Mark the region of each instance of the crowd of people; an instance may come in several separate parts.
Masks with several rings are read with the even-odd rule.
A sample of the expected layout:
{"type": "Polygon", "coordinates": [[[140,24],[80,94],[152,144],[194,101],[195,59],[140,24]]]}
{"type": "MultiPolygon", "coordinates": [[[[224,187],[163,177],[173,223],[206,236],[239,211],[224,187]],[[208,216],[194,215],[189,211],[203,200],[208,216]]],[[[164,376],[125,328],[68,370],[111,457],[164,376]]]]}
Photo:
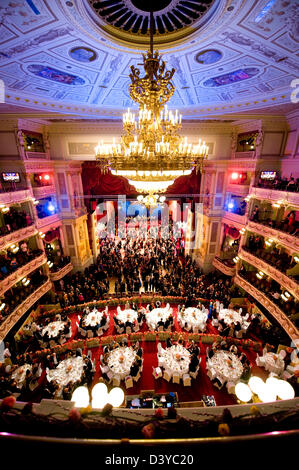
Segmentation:
{"type": "Polygon", "coordinates": [[[14,272],[18,269],[31,261],[42,254],[44,250],[38,249],[30,249],[25,241],[15,244],[14,251],[9,249],[0,253],[0,281],[14,272]],[[14,252],[17,247],[18,251],[14,252]]]}
{"type": "Polygon", "coordinates": [[[262,216],[260,208],[256,205],[255,205],[249,217],[250,221],[257,222],[264,225],[271,227],[271,228],[286,232],[292,235],[297,236],[299,235],[299,224],[297,218],[297,211],[293,210],[288,213],[282,220],[275,220],[270,217],[266,218],[262,216]]]}
{"type": "Polygon", "coordinates": [[[298,177],[295,181],[295,178],[291,176],[289,178],[276,175],[274,179],[262,179],[260,176],[259,178],[256,186],[259,187],[266,188],[283,191],[298,192],[299,190],[299,179],[298,177]]]}
{"type": "Polygon", "coordinates": [[[82,272],[78,272],[65,277],[59,281],[59,285],[57,289],[56,302],[60,304],[61,308],[64,308],[70,305],[76,305],[95,300],[102,299],[109,291],[110,282],[109,281],[108,272],[97,264],[92,264],[82,272]]]}
{"type": "Polygon", "coordinates": [[[253,254],[257,257],[262,259],[279,270],[284,273],[288,270],[294,267],[297,263],[293,259],[293,258],[283,247],[279,246],[270,246],[270,247],[266,245],[264,237],[257,235],[251,234],[248,239],[246,244],[243,248],[253,254]]]}
{"type": "Polygon", "coordinates": [[[21,401],[31,401],[34,395],[39,400],[44,398],[49,399],[60,399],[71,400],[73,392],[79,385],[91,385],[95,372],[95,366],[89,355],[85,355],[79,347],[74,351],[69,351],[62,355],[58,358],[55,352],[49,349],[47,354],[42,358],[37,359],[27,352],[13,357],[9,350],[9,345],[6,343],[5,355],[5,359],[0,368],[0,398],[13,394],[21,401]],[[78,356],[82,357],[83,365],[83,373],[80,379],[76,381],[70,381],[64,386],[57,380],[48,380],[47,375],[43,374],[46,371],[50,371],[56,369],[61,362],[78,356]],[[22,381],[18,380],[14,373],[20,368],[24,368],[24,373],[22,381]]]}
{"type": "MultiPolygon", "coordinates": [[[[273,302],[288,316],[293,318],[298,312],[299,302],[292,296],[287,297],[283,298],[282,295],[285,291],[277,282],[269,277],[264,277],[261,279],[256,276],[257,272],[256,270],[247,270],[243,264],[239,271],[239,275],[245,279],[249,282],[265,295],[273,302]]],[[[298,325],[298,319],[294,322],[297,327],[298,325]]]]}
{"type": "Polygon", "coordinates": [[[1,300],[1,301],[4,306],[0,312],[0,324],[30,295],[48,279],[46,275],[43,274],[42,270],[38,269],[32,273],[26,278],[31,281],[28,285],[24,285],[21,281],[7,291],[5,293],[1,300]]]}
{"type": "Polygon", "coordinates": [[[11,206],[8,212],[1,215],[3,218],[3,222],[0,228],[0,236],[6,235],[17,230],[27,227],[33,224],[33,221],[30,215],[24,210],[19,210],[11,206]]]}

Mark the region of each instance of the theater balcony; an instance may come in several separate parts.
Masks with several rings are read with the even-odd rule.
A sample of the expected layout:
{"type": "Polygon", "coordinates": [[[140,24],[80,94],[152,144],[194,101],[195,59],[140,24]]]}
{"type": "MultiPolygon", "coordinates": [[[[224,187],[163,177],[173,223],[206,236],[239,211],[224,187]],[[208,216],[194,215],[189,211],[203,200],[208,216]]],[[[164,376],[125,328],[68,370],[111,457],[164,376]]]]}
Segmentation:
{"type": "Polygon", "coordinates": [[[234,276],[236,273],[236,268],[234,264],[231,260],[228,260],[222,259],[216,256],[213,261],[213,265],[215,268],[223,273],[228,276],[234,276]]]}
{"type": "Polygon", "coordinates": [[[239,273],[238,272],[234,279],[235,284],[239,287],[243,289],[249,294],[257,301],[274,317],[289,336],[293,341],[299,340],[299,331],[288,316],[284,313],[278,305],[267,296],[265,292],[260,290],[239,273]]]}
{"type": "Polygon", "coordinates": [[[53,281],[57,281],[61,279],[68,274],[73,270],[73,266],[71,262],[69,261],[65,264],[61,266],[56,266],[54,265],[50,272],[50,279],[53,281]],[[55,268],[56,269],[52,271],[52,270],[55,267],[55,268]]]}
{"type": "Polygon", "coordinates": [[[250,194],[251,197],[255,197],[257,199],[263,200],[267,200],[275,203],[279,201],[284,201],[289,204],[294,205],[299,207],[299,192],[291,192],[279,190],[271,189],[273,188],[252,187],[250,194]]]}
{"type": "Polygon", "coordinates": [[[281,243],[296,252],[298,252],[299,248],[299,238],[291,234],[275,228],[269,226],[260,222],[252,221],[248,221],[246,228],[247,229],[258,234],[267,238],[270,238],[276,241],[281,243]]]}
{"type": "Polygon", "coordinates": [[[269,264],[264,260],[259,257],[253,256],[255,255],[251,253],[244,247],[242,247],[238,254],[240,258],[254,266],[259,270],[262,270],[265,274],[269,276],[282,286],[288,291],[297,299],[299,299],[299,285],[296,281],[280,271],[273,266],[269,264]]]}
{"type": "Polygon", "coordinates": [[[56,189],[54,185],[53,184],[48,186],[35,187],[31,188],[33,189],[33,194],[36,199],[39,199],[44,198],[56,193],[56,189]]]}
{"type": "Polygon", "coordinates": [[[25,300],[16,307],[6,318],[0,325],[0,340],[3,340],[16,323],[32,306],[52,288],[52,282],[47,278],[45,278],[44,282],[39,286],[31,293],[27,296],[25,300]]]}
{"type": "Polygon", "coordinates": [[[245,214],[243,215],[238,214],[233,212],[227,211],[225,211],[224,214],[222,221],[226,223],[226,224],[230,224],[234,223],[237,228],[243,228],[238,226],[245,226],[246,224],[246,219],[247,219],[245,214]]]}
{"type": "Polygon", "coordinates": [[[19,204],[19,203],[27,201],[32,200],[32,194],[30,189],[28,188],[16,188],[15,190],[13,189],[7,190],[4,192],[0,192],[0,204],[2,205],[6,205],[19,204]]]}
{"type": "Polygon", "coordinates": [[[31,226],[25,227],[2,236],[0,234],[0,250],[2,250],[15,243],[17,243],[26,238],[28,238],[37,234],[37,228],[32,224],[31,226]]]}
{"type": "Polygon", "coordinates": [[[0,297],[9,289],[27,276],[32,272],[46,263],[47,259],[45,254],[43,251],[41,254],[28,263],[22,266],[3,280],[0,283],[0,297]]]}

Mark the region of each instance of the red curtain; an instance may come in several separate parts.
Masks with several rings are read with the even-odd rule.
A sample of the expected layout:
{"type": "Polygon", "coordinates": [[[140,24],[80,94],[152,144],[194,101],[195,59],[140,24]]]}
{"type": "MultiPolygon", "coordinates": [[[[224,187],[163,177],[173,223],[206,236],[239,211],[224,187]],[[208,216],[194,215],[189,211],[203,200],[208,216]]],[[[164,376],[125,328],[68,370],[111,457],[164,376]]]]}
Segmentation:
{"type": "MultiPolygon", "coordinates": [[[[82,180],[84,192],[84,195],[93,198],[94,196],[117,195],[125,195],[130,196],[137,195],[137,192],[134,186],[130,185],[126,178],[119,176],[113,176],[110,172],[103,174],[98,166],[97,162],[84,162],[82,166],[82,180]]],[[[172,194],[178,194],[182,195],[187,194],[200,194],[200,186],[201,176],[199,172],[197,175],[194,169],[193,172],[189,175],[179,177],[175,181],[168,189],[165,195],[172,194]]]]}

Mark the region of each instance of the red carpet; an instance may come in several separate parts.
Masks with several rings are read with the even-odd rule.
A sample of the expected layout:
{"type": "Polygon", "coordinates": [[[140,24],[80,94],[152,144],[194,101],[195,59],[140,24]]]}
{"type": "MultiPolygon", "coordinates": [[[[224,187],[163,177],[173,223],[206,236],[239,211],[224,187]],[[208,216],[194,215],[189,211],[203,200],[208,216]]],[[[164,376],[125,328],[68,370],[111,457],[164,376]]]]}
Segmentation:
{"type": "MultiPolygon", "coordinates": [[[[143,341],[141,345],[143,349],[143,371],[141,377],[137,383],[134,382],[134,387],[126,390],[123,381],[122,386],[125,391],[126,395],[136,395],[145,390],[153,390],[157,393],[177,392],[179,401],[183,402],[188,401],[197,401],[201,400],[203,395],[214,395],[217,405],[230,405],[236,403],[234,395],[229,395],[225,387],[221,391],[213,386],[206,373],[206,349],[207,345],[200,343],[200,356],[201,358],[200,371],[196,379],[192,379],[192,383],[191,387],[186,387],[168,382],[162,378],[156,379],[152,376],[153,367],[157,367],[157,342],[147,341],[143,341]]],[[[99,364],[99,358],[103,351],[101,346],[95,348],[91,348],[92,358],[95,359],[96,371],[94,379],[95,384],[101,375],[99,364]]],[[[251,363],[254,374],[264,377],[266,372],[259,368],[255,364],[256,352],[246,349],[244,351],[251,363]]],[[[116,335],[113,322],[113,316],[116,311],[116,307],[109,308],[110,320],[110,325],[108,330],[104,335],[116,335]]],[[[70,317],[72,321],[72,338],[78,338],[76,322],[78,321],[78,314],[72,314],[70,317]]],[[[179,326],[177,322],[177,310],[176,306],[172,306],[174,311],[175,327],[172,331],[184,331],[179,326]]],[[[207,327],[206,333],[218,334],[217,329],[212,326],[209,321],[207,327]]],[[[146,324],[144,323],[141,331],[145,331],[148,329],[146,324]]],[[[83,352],[87,354],[87,348],[83,352]]],[[[239,347],[240,353],[243,349],[239,347]]]]}

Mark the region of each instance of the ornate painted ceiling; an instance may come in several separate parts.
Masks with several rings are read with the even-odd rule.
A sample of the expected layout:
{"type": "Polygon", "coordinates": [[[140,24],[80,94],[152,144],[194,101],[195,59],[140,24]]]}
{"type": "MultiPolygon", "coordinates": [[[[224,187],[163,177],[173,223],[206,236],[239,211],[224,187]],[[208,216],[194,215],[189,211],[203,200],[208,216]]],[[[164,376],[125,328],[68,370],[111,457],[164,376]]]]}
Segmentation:
{"type": "Polygon", "coordinates": [[[197,118],[212,115],[219,115],[280,107],[297,108],[290,102],[291,82],[299,76],[298,46],[299,40],[299,0],[152,0],[146,2],[141,0],[0,0],[0,78],[5,84],[5,103],[0,104],[0,112],[14,105],[36,112],[69,114],[90,118],[101,117],[110,118],[119,117],[125,107],[135,107],[128,93],[130,65],[142,64],[142,54],[148,47],[149,4],[154,11],[155,29],[154,42],[161,52],[168,68],[174,67],[176,71],[173,79],[176,89],[168,107],[179,108],[187,118],[197,118]]]}

